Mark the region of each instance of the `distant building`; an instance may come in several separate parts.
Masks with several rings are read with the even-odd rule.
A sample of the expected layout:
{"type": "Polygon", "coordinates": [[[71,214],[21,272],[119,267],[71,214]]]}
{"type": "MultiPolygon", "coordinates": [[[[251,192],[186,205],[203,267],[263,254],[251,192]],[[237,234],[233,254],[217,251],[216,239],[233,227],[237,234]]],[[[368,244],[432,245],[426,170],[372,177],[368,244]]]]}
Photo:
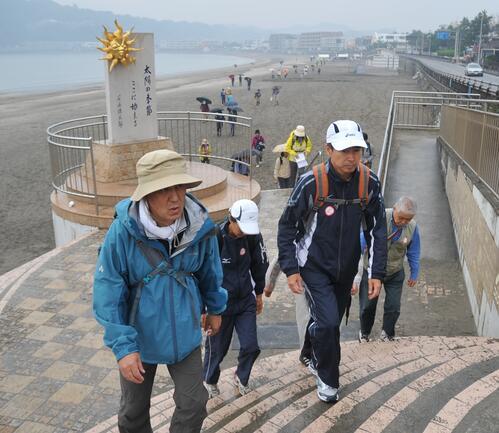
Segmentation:
{"type": "Polygon", "coordinates": [[[361,51],[366,50],[372,45],[372,36],[364,36],[356,38],[356,48],[361,51]]]}
{"type": "Polygon", "coordinates": [[[292,52],[296,50],[297,46],[298,36],[293,34],[271,34],[269,38],[269,47],[270,51],[281,52],[292,52]]]}
{"type": "Polygon", "coordinates": [[[309,32],[305,33],[301,33],[298,40],[298,51],[309,53],[314,53],[319,51],[324,52],[337,52],[345,48],[345,41],[342,32],[309,32]]]}
{"type": "Polygon", "coordinates": [[[407,44],[407,37],[408,33],[374,33],[372,39],[372,43],[385,43],[390,44],[395,46],[407,44]]]}
{"type": "Polygon", "coordinates": [[[160,49],[169,50],[180,50],[178,51],[187,50],[202,50],[204,46],[202,42],[198,41],[188,40],[181,41],[173,40],[162,40],[159,44],[160,49]]]}

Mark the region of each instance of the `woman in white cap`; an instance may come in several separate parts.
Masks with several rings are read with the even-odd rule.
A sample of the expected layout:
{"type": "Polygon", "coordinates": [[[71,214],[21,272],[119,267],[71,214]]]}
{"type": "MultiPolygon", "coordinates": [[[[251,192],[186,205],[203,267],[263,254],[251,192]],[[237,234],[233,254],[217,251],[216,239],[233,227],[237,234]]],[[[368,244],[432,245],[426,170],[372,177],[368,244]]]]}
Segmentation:
{"type": "Polygon", "coordinates": [[[296,181],[298,170],[298,165],[296,161],[297,157],[300,158],[307,157],[311,153],[312,147],[312,142],[305,132],[305,127],[302,125],[298,125],[290,134],[287,140],[285,151],[289,154],[290,168],[290,187],[293,187],[296,181]]]}

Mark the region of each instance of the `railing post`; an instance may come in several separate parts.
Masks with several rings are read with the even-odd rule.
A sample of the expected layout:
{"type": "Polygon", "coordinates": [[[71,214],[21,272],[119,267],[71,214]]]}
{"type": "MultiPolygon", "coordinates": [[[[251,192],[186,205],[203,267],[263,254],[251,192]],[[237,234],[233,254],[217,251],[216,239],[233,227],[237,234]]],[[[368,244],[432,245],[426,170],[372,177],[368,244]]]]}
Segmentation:
{"type": "Polygon", "coordinates": [[[99,213],[99,207],[97,189],[96,175],[94,159],[93,150],[93,140],[91,136],[89,139],[89,145],[91,162],[92,170],[93,188],[95,199],[96,214],[98,217],[99,213]]]}
{"type": "Polygon", "coordinates": [[[481,166],[482,159],[483,145],[485,129],[486,118],[487,114],[483,112],[482,117],[482,127],[480,145],[479,153],[478,158],[478,165],[477,170],[476,170],[479,177],[482,177],[481,166]]]}
{"type": "Polygon", "coordinates": [[[253,168],[253,161],[252,146],[252,142],[251,138],[252,134],[252,119],[250,119],[249,122],[249,138],[248,142],[249,142],[250,163],[249,178],[250,184],[249,188],[250,194],[250,199],[252,199],[252,188],[253,168]]]}
{"type": "Polygon", "coordinates": [[[188,130],[188,139],[189,145],[188,143],[189,149],[189,160],[191,163],[192,159],[192,152],[191,133],[191,111],[187,112],[188,130]]]}

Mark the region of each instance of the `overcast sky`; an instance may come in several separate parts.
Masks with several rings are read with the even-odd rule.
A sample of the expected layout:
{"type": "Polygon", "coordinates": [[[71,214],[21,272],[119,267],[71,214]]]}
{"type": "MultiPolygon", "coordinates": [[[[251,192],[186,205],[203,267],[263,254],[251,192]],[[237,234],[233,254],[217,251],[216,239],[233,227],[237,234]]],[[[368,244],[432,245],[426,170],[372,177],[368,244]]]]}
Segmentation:
{"type": "Polygon", "coordinates": [[[374,30],[384,28],[392,28],[398,31],[408,31],[419,29],[424,31],[436,29],[440,25],[459,20],[465,16],[471,18],[484,9],[491,15],[495,16],[499,15],[499,0],[481,0],[477,1],[461,0],[310,0],[135,0],[55,0],[61,4],[76,5],[83,8],[111,11],[117,14],[127,14],[151,18],[178,21],[202,22],[210,24],[224,24],[253,25],[270,29],[296,26],[296,33],[300,33],[300,23],[314,24],[327,23],[343,24],[354,30],[374,30]]]}

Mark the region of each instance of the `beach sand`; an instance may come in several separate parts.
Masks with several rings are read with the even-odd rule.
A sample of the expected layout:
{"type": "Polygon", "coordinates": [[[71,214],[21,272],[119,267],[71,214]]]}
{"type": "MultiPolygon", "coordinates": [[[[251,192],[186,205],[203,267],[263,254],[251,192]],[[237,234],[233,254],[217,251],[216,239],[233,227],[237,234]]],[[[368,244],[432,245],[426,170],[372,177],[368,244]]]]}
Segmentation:
{"type": "MultiPolygon", "coordinates": [[[[237,82],[234,91],[235,98],[244,109],[244,115],[253,118],[253,129],[259,128],[267,143],[262,165],[253,172],[263,189],[273,189],[277,187],[272,175],[276,155],[271,153],[271,147],[285,141],[297,124],[303,124],[314,145],[314,152],[323,144],[326,130],[331,121],[341,119],[357,120],[368,134],[375,153],[379,155],[384,134],[392,90],[417,90],[416,83],[407,76],[381,70],[368,69],[365,74],[355,74],[355,64],[348,62],[330,63],[323,67],[320,75],[313,72],[302,78],[291,69],[287,80],[271,81],[270,69],[279,67],[278,61],[259,59],[256,63],[238,68],[253,78],[251,92],[246,90],[245,81],[240,88],[237,82]],[[280,84],[279,106],[273,106],[269,100],[272,86],[280,84]],[[256,108],[253,95],[258,87],[263,93],[261,105],[256,108]]],[[[66,120],[105,113],[104,91],[102,85],[78,90],[40,94],[0,94],[0,181],[0,234],[2,248],[0,252],[0,275],[38,256],[54,247],[49,196],[52,190],[48,147],[46,141],[46,129],[49,125],[66,120]]],[[[229,85],[227,75],[233,71],[227,68],[158,80],[157,88],[158,111],[183,110],[199,111],[199,104],[194,97],[202,95],[212,98],[216,106],[220,104],[220,89],[229,85]]],[[[286,59],[286,64],[304,61],[293,57],[286,59]]]]}

